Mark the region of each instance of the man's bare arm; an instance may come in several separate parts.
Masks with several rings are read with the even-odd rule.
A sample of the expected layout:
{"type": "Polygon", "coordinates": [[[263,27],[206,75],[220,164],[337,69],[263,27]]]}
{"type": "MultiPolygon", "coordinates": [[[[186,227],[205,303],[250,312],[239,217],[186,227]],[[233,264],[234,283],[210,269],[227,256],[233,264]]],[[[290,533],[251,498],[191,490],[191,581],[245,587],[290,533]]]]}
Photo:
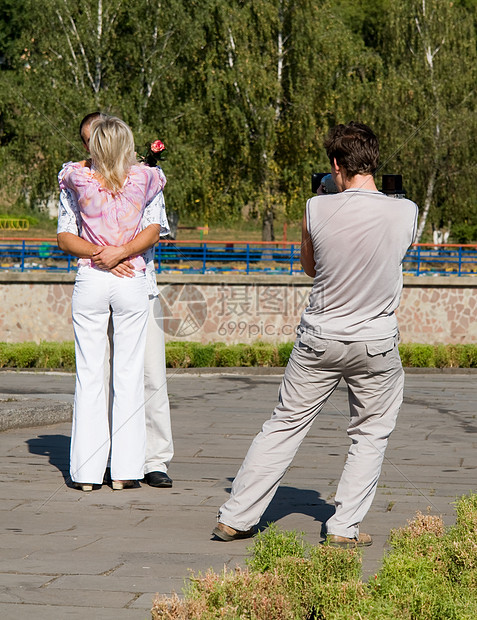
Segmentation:
{"type": "Polygon", "coordinates": [[[314,278],[316,275],[315,266],[314,251],[311,237],[307,229],[306,212],[302,221],[302,241],[301,246],[300,261],[302,266],[304,270],[307,275],[314,278]]]}

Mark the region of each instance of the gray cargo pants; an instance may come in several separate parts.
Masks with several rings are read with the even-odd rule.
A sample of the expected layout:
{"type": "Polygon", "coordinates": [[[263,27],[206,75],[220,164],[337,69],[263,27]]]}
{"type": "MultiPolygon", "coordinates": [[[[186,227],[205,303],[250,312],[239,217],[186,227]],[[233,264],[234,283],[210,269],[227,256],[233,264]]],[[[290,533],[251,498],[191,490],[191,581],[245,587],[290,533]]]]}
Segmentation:
{"type": "Polygon", "coordinates": [[[235,529],[244,531],[257,524],[274,495],[281,480],[313,422],[343,377],[347,384],[350,415],[350,421],[347,432],[352,442],[335,497],[336,512],[326,523],[327,533],[351,538],[358,537],[360,524],[369,509],[375,494],[389,435],[393,431],[403,396],[404,375],[397,345],[397,338],[365,342],[344,342],[311,337],[303,332],[296,342],[289,360],[280,389],[279,404],[254,440],[234,481],[230,498],[219,510],[218,520],[235,529]]]}

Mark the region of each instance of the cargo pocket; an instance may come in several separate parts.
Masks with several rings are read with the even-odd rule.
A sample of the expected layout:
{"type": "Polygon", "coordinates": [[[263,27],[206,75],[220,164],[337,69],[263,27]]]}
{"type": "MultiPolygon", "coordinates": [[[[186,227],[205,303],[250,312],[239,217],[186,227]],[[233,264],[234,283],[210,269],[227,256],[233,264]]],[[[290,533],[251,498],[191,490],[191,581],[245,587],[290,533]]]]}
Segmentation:
{"type": "Polygon", "coordinates": [[[308,350],[309,353],[313,353],[319,359],[323,358],[327,350],[329,344],[328,340],[315,336],[306,332],[302,332],[299,336],[298,341],[298,348],[303,350],[304,349],[308,350]]]}
{"type": "Polygon", "coordinates": [[[371,374],[385,372],[398,367],[401,365],[397,343],[397,338],[394,337],[383,340],[377,341],[371,341],[366,343],[367,357],[367,371],[371,374]]]}

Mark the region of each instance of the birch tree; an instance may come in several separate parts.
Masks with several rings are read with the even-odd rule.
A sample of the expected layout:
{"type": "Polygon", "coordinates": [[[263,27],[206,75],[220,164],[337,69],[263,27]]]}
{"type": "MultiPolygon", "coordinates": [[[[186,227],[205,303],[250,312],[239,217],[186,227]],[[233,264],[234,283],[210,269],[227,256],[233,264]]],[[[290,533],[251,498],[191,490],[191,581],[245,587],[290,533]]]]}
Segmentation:
{"type": "Polygon", "coordinates": [[[31,46],[38,72],[43,68],[43,75],[49,76],[51,87],[56,90],[61,87],[57,83],[60,78],[64,86],[73,85],[77,93],[90,96],[97,108],[104,104],[104,92],[114,88],[119,69],[116,64],[115,53],[117,49],[117,26],[125,7],[123,0],[46,0],[39,5],[34,0],[30,0],[28,8],[32,19],[31,46]]]}
{"type": "Polygon", "coordinates": [[[417,238],[422,239],[431,218],[433,227],[439,227],[445,219],[459,220],[471,195],[476,196],[469,182],[468,173],[472,160],[473,147],[471,136],[475,127],[476,94],[475,89],[476,45],[474,28],[468,14],[450,0],[406,0],[394,4],[385,22],[389,27],[383,31],[383,51],[388,64],[388,73],[383,95],[388,107],[382,119],[387,122],[382,131],[389,139],[387,171],[400,167],[407,172],[406,183],[413,199],[420,204],[420,220],[417,238]]]}
{"type": "Polygon", "coordinates": [[[158,113],[164,117],[164,107],[169,108],[179,103],[178,98],[173,101],[169,95],[178,88],[182,72],[188,65],[187,56],[193,46],[193,38],[197,28],[192,19],[195,14],[194,7],[179,0],[138,0],[129,6],[121,24],[122,39],[121,44],[121,55],[124,60],[122,65],[123,73],[123,83],[127,88],[133,108],[131,115],[137,129],[141,131],[158,113]]]}
{"type": "Polygon", "coordinates": [[[322,152],[322,139],[330,124],[356,115],[356,108],[364,105],[368,88],[379,62],[350,33],[326,2],[318,3],[311,0],[248,0],[229,3],[214,2],[210,9],[206,30],[206,44],[201,51],[199,71],[204,79],[196,83],[196,98],[203,103],[203,130],[212,137],[210,153],[217,165],[217,188],[232,212],[244,203],[263,219],[263,239],[270,240],[273,236],[273,218],[278,209],[296,217],[298,209],[302,210],[305,196],[309,196],[310,176],[318,160],[327,165],[322,152]]]}

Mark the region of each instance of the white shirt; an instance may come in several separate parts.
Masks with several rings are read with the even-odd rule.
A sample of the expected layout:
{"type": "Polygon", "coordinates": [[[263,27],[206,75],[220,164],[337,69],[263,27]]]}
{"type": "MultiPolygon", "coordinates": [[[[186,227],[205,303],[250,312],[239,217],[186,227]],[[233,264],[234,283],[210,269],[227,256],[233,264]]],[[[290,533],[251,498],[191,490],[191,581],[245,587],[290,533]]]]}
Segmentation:
{"type": "MultiPolygon", "coordinates": [[[[60,193],[58,217],[57,233],[67,232],[81,237],[82,223],[80,210],[74,193],[68,190],[62,190],[60,193]]],[[[141,231],[153,224],[160,226],[160,237],[169,234],[170,230],[166,213],[163,192],[161,191],[155,197],[145,208],[141,224],[141,231]]],[[[143,257],[146,264],[146,280],[148,295],[153,296],[158,296],[158,290],[156,280],[154,261],[154,246],[143,253],[143,257]]]]}

